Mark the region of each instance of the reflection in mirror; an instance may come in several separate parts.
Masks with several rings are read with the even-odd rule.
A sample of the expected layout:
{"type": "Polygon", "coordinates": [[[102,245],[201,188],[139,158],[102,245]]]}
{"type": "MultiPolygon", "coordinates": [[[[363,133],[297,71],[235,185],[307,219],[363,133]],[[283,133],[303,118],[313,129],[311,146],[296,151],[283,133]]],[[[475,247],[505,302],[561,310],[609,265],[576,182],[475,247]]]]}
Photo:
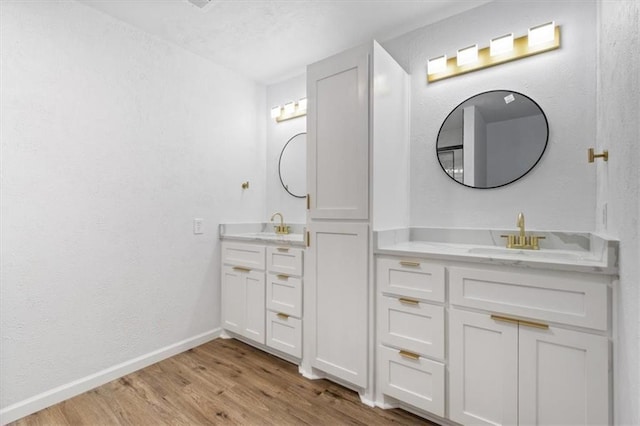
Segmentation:
{"type": "Polygon", "coordinates": [[[436,146],[438,159],[445,173],[456,181],[466,186],[477,188],[493,188],[503,186],[517,180],[529,172],[539,161],[546,147],[548,138],[548,123],[546,117],[538,104],[528,97],[517,92],[500,90],[481,93],[466,100],[456,107],[447,117],[441,127],[436,146]]]}
{"type": "Polygon", "coordinates": [[[279,172],[280,180],[285,190],[291,195],[298,198],[305,198],[307,193],[306,188],[306,131],[292,136],[285,144],[280,155],[278,168],[279,172]]]}

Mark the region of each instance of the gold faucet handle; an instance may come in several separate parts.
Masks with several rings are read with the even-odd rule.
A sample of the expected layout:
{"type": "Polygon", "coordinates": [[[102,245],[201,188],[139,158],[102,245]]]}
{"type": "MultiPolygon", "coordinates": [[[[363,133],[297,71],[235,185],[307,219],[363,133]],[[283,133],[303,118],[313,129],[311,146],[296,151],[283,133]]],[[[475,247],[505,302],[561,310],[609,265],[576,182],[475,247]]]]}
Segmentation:
{"type": "Polygon", "coordinates": [[[290,232],[290,226],[284,225],[275,225],[274,228],[276,234],[289,234],[290,232]]]}
{"type": "Polygon", "coordinates": [[[507,242],[506,247],[509,248],[513,248],[516,244],[516,235],[500,235],[501,238],[507,238],[507,242]]]}

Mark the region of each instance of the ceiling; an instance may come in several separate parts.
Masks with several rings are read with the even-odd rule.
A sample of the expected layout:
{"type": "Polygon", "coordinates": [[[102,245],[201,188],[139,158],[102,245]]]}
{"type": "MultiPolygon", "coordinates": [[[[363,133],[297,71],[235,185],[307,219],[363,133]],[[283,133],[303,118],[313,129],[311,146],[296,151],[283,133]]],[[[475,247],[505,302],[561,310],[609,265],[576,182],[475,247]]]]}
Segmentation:
{"type": "Polygon", "coordinates": [[[383,41],[488,2],[490,0],[213,0],[202,9],[185,0],[77,0],[87,5],[242,74],[261,83],[270,84],[303,73],[306,65],[331,55],[374,39],[383,41]]]}

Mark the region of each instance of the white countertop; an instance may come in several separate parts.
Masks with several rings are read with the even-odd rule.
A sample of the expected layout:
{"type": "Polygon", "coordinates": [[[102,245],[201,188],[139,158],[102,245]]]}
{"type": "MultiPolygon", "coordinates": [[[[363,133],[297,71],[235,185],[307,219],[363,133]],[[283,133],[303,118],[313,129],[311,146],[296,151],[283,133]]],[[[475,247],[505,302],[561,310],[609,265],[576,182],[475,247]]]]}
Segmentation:
{"type": "Polygon", "coordinates": [[[374,232],[374,254],[387,255],[482,263],[496,265],[616,275],[618,271],[617,258],[618,242],[594,234],[567,232],[531,232],[531,234],[547,237],[541,243],[541,250],[508,249],[504,247],[504,241],[499,235],[515,231],[496,230],[421,228],[409,228],[404,229],[374,232]]]}
{"type": "Polygon", "coordinates": [[[219,235],[222,240],[231,240],[262,243],[270,243],[304,247],[303,225],[299,224],[288,224],[291,228],[290,234],[276,234],[273,230],[274,223],[243,223],[241,224],[219,224],[219,235]]]}

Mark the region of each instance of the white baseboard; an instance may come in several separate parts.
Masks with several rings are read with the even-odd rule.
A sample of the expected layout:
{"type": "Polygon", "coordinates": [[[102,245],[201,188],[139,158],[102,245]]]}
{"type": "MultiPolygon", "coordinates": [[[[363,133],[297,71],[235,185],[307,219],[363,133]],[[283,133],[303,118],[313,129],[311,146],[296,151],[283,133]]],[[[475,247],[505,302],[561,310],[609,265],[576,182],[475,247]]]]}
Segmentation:
{"type": "Polygon", "coordinates": [[[0,410],[0,424],[4,425],[85,392],[150,365],[220,337],[221,329],[217,328],[184,340],[103,370],[88,376],[60,386],[6,407],[0,410]]]}

